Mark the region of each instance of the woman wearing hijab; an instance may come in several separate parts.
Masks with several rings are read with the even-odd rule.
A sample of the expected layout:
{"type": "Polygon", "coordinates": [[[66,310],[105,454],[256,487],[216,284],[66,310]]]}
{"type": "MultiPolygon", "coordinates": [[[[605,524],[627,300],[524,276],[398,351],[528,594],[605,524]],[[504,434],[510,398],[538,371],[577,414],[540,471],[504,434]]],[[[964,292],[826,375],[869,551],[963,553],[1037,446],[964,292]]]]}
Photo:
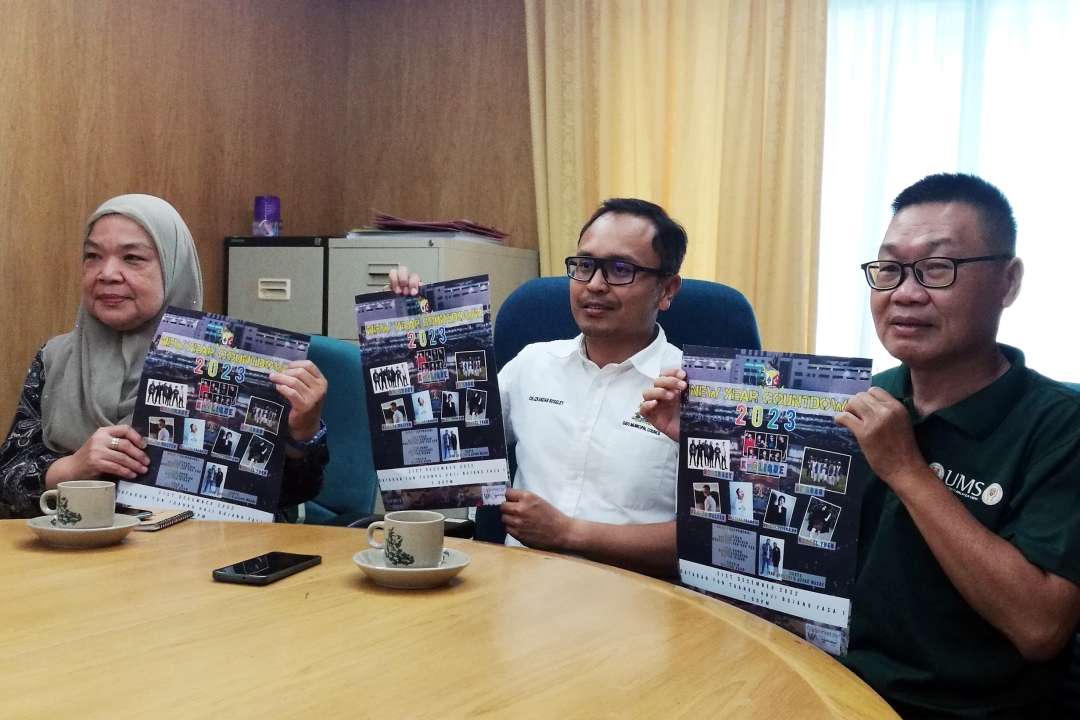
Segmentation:
{"type": "MultiPolygon", "coordinates": [[[[0,518],[39,516],[38,498],[62,481],[110,475],[129,480],[147,471],[149,459],[143,451],[146,442],[129,424],[133,414],[142,368],[156,329],[167,306],[202,309],[202,281],[195,244],[185,223],[170,203],[149,195],[124,195],[105,202],[88,220],[83,236],[82,298],[73,332],[52,338],[33,359],[9,434],[0,447],[0,518]]],[[[324,438],[310,446],[322,427],[320,416],[327,382],[311,361],[292,361],[283,372],[268,377],[293,405],[288,418],[289,438],[279,508],[291,507],[314,497],[320,489],[328,454],[324,438]]]]}

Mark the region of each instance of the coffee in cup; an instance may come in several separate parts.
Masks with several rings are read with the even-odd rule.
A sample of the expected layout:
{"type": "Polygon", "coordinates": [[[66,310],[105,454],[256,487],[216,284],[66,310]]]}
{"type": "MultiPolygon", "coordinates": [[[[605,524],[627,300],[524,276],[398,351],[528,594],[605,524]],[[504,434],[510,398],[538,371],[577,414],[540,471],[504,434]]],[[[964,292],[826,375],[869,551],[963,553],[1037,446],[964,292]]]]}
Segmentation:
{"type": "Polygon", "coordinates": [[[444,516],[440,513],[429,511],[398,511],[385,514],[383,521],[372,523],[367,530],[367,542],[374,548],[383,550],[387,565],[393,567],[420,568],[434,568],[440,565],[443,552],[444,516]],[[373,539],[373,532],[380,527],[384,532],[384,539],[381,544],[373,539]]]}
{"type": "Polygon", "coordinates": [[[112,527],[114,520],[116,486],[113,482],[98,480],[76,480],[59,483],[55,489],[46,491],[40,497],[39,504],[43,514],[56,516],[50,522],[57,527],[75,529],[86,529],[112,527]],[[49,498],[55,498],[56,509],[48,507],[49,498]]]}

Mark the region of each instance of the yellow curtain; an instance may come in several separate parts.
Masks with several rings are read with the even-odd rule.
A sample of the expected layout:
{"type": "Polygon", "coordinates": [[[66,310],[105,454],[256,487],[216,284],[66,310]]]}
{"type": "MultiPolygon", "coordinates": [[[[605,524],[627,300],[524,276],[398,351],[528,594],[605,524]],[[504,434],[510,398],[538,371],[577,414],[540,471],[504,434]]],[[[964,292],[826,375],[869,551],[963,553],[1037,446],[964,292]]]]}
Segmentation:
{"type": "Polygon", "coordinates": [[[817,242],[823,136],[827,0],[526,0],[531,115],[542,274],[561,274],[563,258],[573,253],[580,227],[601,200],[611,197],[638,197],[658,203],[686,227],[690,240],[683,276],[726,283],[744,293],[755,309],[765,349],[808,353],[813,347],[817,270],[817,242]]]}

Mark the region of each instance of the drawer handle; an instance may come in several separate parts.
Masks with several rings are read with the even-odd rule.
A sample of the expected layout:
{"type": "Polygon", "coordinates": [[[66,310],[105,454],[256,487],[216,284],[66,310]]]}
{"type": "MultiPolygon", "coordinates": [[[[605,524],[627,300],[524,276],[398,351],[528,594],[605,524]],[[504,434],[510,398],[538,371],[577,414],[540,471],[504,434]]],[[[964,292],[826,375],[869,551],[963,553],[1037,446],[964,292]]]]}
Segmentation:
{"type": "Polygon", "coordinates": [[[269,278],[259,278],[258,284],[257,296],[259,300],[274,301],[288,301],[291,297],[291,279],[269,278]]]}
{"type": "Polygon", "coordinates": [[[389,271],[400,266],[400,263],[369,263],[368,268],[368,274],[369,278],[368,285],[381,287],[389,284],[389,271]]]}

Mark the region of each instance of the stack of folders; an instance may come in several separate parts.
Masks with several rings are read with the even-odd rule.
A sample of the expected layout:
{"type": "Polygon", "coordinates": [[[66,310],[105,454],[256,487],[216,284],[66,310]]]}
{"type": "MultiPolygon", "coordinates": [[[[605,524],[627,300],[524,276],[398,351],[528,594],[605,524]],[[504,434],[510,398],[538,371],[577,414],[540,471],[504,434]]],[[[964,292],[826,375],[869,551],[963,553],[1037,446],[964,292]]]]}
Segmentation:
{"type": "MultiPolygon", "coordinates": [[[[461,233],[476,236],[501,244],[508,238],[509,234],[497,228],[483,225],[464,219],[448,221],[417,221],[407,220],[383,213],[376,212],[371,225],[371,229],[377,231],[461,233]]],[[[358,234],[362,236],[363,230],[354,230],[349,235],[358,234]]]]}

